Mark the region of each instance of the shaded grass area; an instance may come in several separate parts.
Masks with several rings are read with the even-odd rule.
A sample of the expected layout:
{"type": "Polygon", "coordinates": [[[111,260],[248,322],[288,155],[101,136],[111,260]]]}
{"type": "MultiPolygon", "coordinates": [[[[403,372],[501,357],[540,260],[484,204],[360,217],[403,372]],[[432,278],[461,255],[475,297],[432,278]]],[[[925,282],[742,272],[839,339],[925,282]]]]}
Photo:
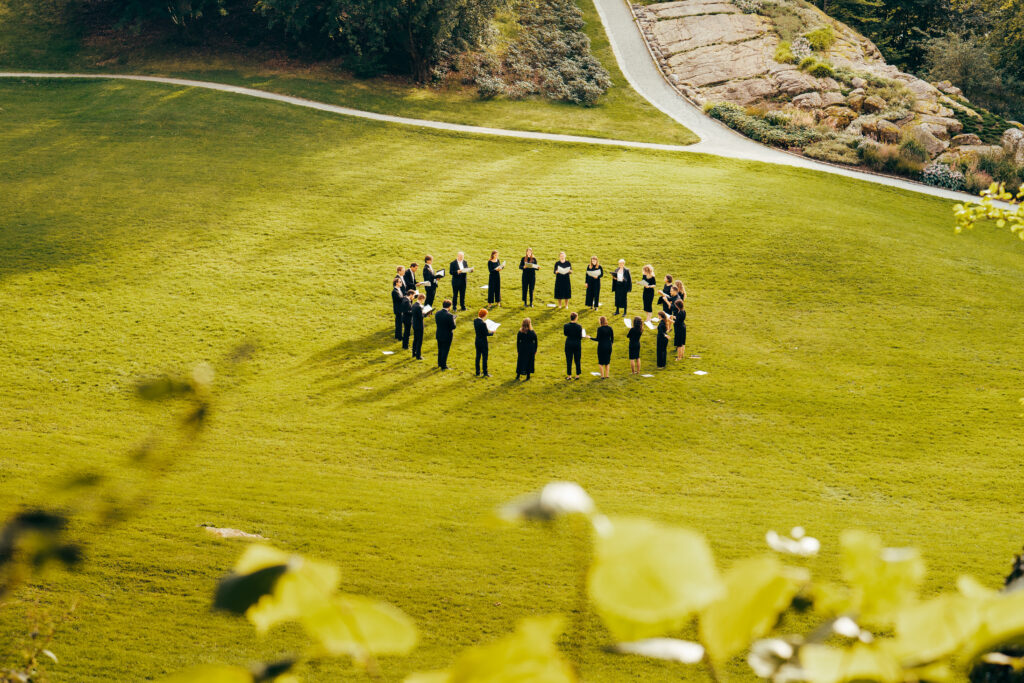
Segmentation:
{"type": "Polygon", "coordinates": [[[264,49],[212,42],[207,46],[189,46],[169,38],[145,40],[118,33],[87,32],[83,27],[84,18],[65,8],[65,0],[0,0],[0,70],[74,70],[178,76],[252,87],[377,112],[442,121],[513,129],[687,145],[699,141],[696,135],[648,103],[630,87],[617,64],[592,0],[580,2],[593,52],[609,72],[614,85],[595,107],[586,107],[535,97],[515,102],[504,98],[480,100],[473,86],[424,87],[399,78],[354,79],[334,62],[308,64],[264,49]]]}
{"type": "MultiPolygon", "coordinates": [[[[197,525],[207,523],[261,533],[282,547],[327,559],[343,567],[343,589],[386,598],[413,615],[424,639],[411,658],[384,662],[389,681],[410,670],[443,667],[458,648],[508,632],[523,615],[572,611],[581,549],[565,529],[506,529],[490,522],[495,505],[555,478],[580,481],[608,513],[648,515],[707,533],[724,566],[763,547],[764,530],[802,524],[825,544],[814,568],[837,580],[837,534],[853,526],[880,532],[889,543],[920,545],[930,563],[929,586],[947,588],[964,572],[995,585],[1020,543],[1018,398],[1024,385],[1016,342],[1024,331],[1024,252],[1003,232],[954,235],[948,202],[805,170],[690,155],[464,137],[339,118],[277,104],[153,84],[4,82],[0,84],[0,396],[0,513],[8,514],[67,470],[111,470],[160,417],[131,398],[132,379],[219,358],[243,338],[259,343],[254,360],[226,383],[199,448],[151,492],[151,508],[111,534],[90,539],[86,572],[29,590],[0,615],[0,640],[19,632],[23,607],[81,601],[77,621],[59,637],[57,680],[149,679],[203,660],[240,663],[282,656],[303,641],[290,629],[259,642],[248,627],[208,612],[212,587],[243,546],[209,538],[197,525]],[[460,318],[449,374],[436,373],[430,323],[424,363],[393,355],[388,274],[428,252],[445,263],[460,249],[479,267],[493,247],[512,263],[527,245],[540,256],[538,373],[529,384],[513,384],[516,278],[506,278],[489,381],[473,379],[470,325],[460,318]],[[653,371],[653,334],[642,341],[647,380],[629,377],[622,323],[617,324],[612,380],[562,381],[562,315],[545,308],[554,280],[548,269],[561,248],[579,265],[591,254],[672,273],[688,284],[690,352],[702,358],[653,371]]],[[[676,680],[681,669],[602,654],[605,632],[590,614],[564,642],[589,681],[676,680]]],[[[309,681],[345,679],[347,666],[329,663],[306,673],[309,681]]],[[[479,272],[469,282],[472,307],[486,301],[479,272]]],[[[597,369],[593,343],[584,351],[585,372],[597,369]]]]}

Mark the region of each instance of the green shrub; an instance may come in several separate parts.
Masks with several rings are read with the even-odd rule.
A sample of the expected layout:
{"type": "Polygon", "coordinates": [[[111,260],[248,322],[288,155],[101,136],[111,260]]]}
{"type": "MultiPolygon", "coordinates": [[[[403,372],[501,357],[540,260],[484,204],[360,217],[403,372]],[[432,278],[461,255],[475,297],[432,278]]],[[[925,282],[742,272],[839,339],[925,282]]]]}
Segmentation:
{"type": "Polygon", "coordinates": [[[790,123],[778,115],[768,117],[749,113],[739,106],[731,103],[710,103],[704,107],[708,115],[721,121],[730,127],[759,142],[779,147],[804,147],[818,141],[825,139],[826,135],[815,129],[790,123]]]}
{"type": "Polygon", "coordinates": [[[856,147],[859,138],[850,136],[848,137],[839,137],[823,140],[812,144],[804,148],[804,154],[809,157],[829,162],[843,164],[856,164],[861,160],[856,147]]]}
{"type": "Polygon", "coordinates": [[[774,55],[774,60],[779,63],[790,64],[796,63],[796,58],[791,50],[791,43],[787,41],[783,41],[779,43],[774,55]]]}
{"type": "Polygon", "coordinates": [[[802,59],[799,63],[799,68],[802,70],[807,70],[819,62],[814,56],[810,56],[802,59]]]}
{"type": "Polygon", "coordinates": [[[916,178],[920,176],[925,164],[921,162],[905,158],[901,154],[901,148],[895,145],[879,145],[871,143],[862,145],[858,150],[861,160],[867,167],[879,172],[916,178]]]}
{"type": "Polygon", "coordinates": [[[994,181],[993,177],[984,171],[972,171],[965,174],[965,189],[972,194],[981,194],[981,192],[989,188],[994,181]]]}
{"type": "Polygon", "coordinates": [[[1017,188],[1021,183],[1022,170],[1015,166],[1011,159],[1000,153],[982,154],[978,160],[977,170],[991,176],[996,182],[1005,183],[1008,188],[1017,188]]]}
{"type": "Polygon", "coordinates": [[[813,49],[817,51],[827,51],[835,42],[835,34],[831,26],[826,26],[815,29],[803,35],[810,43],[813,49]]]}
{"type": "Polygon", "coordinates": [[[811,75],[818,78],[831,78],[835,75],[832,66],[826,62],[817,62],[806,70],[811,75]]]}
{"type": "Polygon", "coordinates": [[[930,156],[922,144],[917,140],[908,136],[901,142],[899,150],[902,157],[907,160],[923,163],[929,160],[930,156]]]}

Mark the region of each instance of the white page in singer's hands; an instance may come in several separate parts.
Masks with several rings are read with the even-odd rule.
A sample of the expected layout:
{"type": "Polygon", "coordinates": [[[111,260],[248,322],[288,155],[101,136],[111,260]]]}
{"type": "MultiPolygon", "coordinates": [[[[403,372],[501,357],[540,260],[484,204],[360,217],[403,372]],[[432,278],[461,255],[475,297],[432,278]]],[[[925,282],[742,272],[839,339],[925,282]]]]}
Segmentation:
{"type": "Polygon", "coordinates": [[[557,268],[557,273],[563,275],[568,274],[571,272],[571,268],[565,267],[561,267],[557,268]]]}
{"type": "Polygon", "coordinates": [[[430,305],[425,305],[422,309],[422,313],[425,315],[429,314],[433,309],[434,308],[430,305]]]}
{"type": "Polygon", "coordinates": [[[495,322],[491,320],[485,320],[485,324],[488,331],[493,333],[500,327],[500,323],[495,322]]]}
{"type": "Polygon", "coordinates": [[[648,329],[652,330],[656,329],[656,327],[653,323],[652,321],[646,321],[645,324],[648,328],[648,329]]]}
{"type": "Polygon", "coordinates": [[[585,330],[586,329],[582,329],[582,337],[584,338],[588,338],[588,336],[585,330]]]}
{"type": "Polygon", "coordinates": [[[627,329],[632,329],[632,320],[628,318],[623,318],[623,321],[627,329]]]}
{"type": "Polygon", "coordinates": [[[445,269],[441,269],[437,274],[436,272],[436,277],[444,277],[445,275],[445,269]]]}

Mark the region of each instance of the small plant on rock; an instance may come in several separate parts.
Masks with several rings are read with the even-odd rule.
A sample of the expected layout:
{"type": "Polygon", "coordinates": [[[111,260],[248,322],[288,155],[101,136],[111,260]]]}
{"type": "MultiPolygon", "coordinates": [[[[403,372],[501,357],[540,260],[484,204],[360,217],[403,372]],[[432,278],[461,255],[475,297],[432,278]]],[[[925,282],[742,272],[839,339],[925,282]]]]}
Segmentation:
{"type": "Polygon", "coordinates": [[[828,50],[835,42],[835,33],[831,26],[824,26],[811,31],[804,35],[813,50],[820,52],[828,50]]]}
{"type": "Polygon", "coordinates": [[[774,56],[774,60],[777,62],[787,64],[792,64],[796,63],[797,59],[793,53],[791,47],[791,43],[787,41],[781,41],[776,49],[774,56]]]}

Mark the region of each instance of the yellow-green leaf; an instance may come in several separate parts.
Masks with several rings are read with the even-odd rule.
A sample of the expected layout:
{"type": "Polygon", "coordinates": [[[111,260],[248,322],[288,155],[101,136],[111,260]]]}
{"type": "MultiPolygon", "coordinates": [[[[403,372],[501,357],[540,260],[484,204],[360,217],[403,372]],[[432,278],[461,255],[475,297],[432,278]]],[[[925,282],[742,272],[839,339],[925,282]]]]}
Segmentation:
{"type": "Polygon", "coordinates": [[[874,681],[878,683],[895,683],[902,680],[902,669],[894,657],[873,646],[857,643],[850,648],[843,649],[820,645],[806,645],[799,650],[799,660],[809,683],[844,683],[848,681],[874,681]]]}
{"type": "Polygon", "coordinates": [[[254,679],[252,673],[247,669],[241,667],[224,665],[208,665],[187,670],[174,675],[164,680],[164,683],[253,683],[254,679]]]}
{"type": "Polygon", "coordinates": [[[904,665],[923,665],[951,654],[979,629],[981,622],[981,604],[977,601],[958,594],[944,594],[933,599],[904,608],[897,613],[895,621],[896,640],[893,646],[896,654],[904,665]]]}
{"type": "Polygon", "coordinates": [[[415,626],[411,619],[400,610],[386,603],[355,595],[340,595],[322,604],[321,608],[304,614],[300,620],[307,632],[318,641],[327,653],[334,655],[349,655],[360,660],[367,655],[406,655],[415,647],[418,636],[415,626]]]}
{"type": "Polygon", "coordinates": [[[591,599],[608,627],[618,640],[629,641],[662,635],[681,626],[695,612],[705,607],[722,595],[724,590],[709,546],[702,536],[690,530],[638,519],[612,520],[612,528],[608,534],[597,537],[594,562],[589,575],[588,586],[591,599]]]}
{"type": "Polygon", "coordinates": [[[1017,591],[1007,594],[995,594],[981,604],[981,626],[970,638],[963,652],[963,658],[967,661],[972,661],[983,654],[1008,644],[1019,645],[1024,642],[1024,591],[1017,591]]]}
{"type": "Polygon", "coordinates": [[[288,568],[277,580],[271,593],[263,596],[246,611],[246,616],[261,634],[273,626],[284,621],[295,620],[307,613],[320,610],[333,594],[339,582],[339,572],[337,568],[328,564],[310,560],[297,555],[290,555],[267,545],[255,544],[248,547],[234,568],[235,574],[247,574],[271,567],[285,564],[288,568]]]}
{"type": "Polygon", "coordinates": [[[780,613],[786,609],[802,585],[810,578],[805,570],[787,568],[774,556],[762,556],[738,562],[724,576],[725,594],[705,609],[700,616],[700,638],[712,659],[724,661],[742,652],[752,641],[765,635],[772,629],[780,613]]]}
{"type": "Polygon", "coordinates": [[[916,550],[909,548],[883,548],[882,542],[877,536],[860,531],[847,531],[841,535],[842,563],[844,578],[852,588],[849,610],[859,615],[860,622],[877,626],[890,626],[897,610],[916,601],[917,589],[924,577],[924,564],[916,550]]]}

